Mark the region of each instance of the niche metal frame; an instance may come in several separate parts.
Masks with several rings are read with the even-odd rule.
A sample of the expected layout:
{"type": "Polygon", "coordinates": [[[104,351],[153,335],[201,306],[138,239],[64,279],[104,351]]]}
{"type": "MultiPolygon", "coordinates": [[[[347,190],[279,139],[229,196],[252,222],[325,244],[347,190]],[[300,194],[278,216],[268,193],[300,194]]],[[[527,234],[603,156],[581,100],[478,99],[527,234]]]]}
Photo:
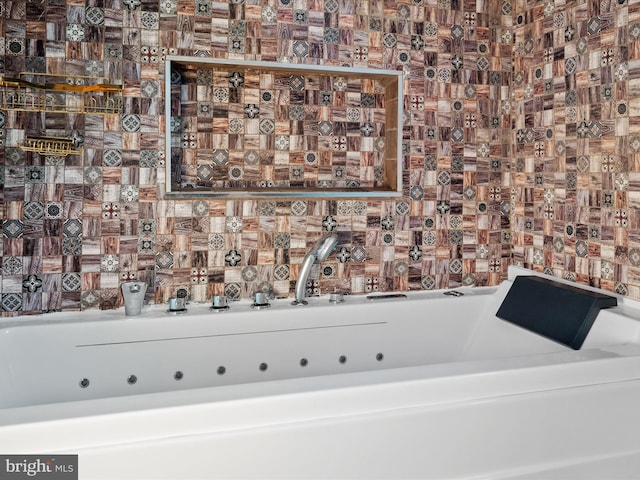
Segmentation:
{"type": "Polygon", "coordinates": [[[165,145],[166,156],[165,171],[166,176],[165,195],[170,198],[214,198],[237,199],[268,198],[381,198],[402,196],[402,115],[403,79],[401,71],[284,63],[180,56],[167,56],[165,63],[165,145]],[[192,68],[232,71],[257,71],[272,73],[339,75],[348,78],[371,79],[379,82],[385,89],[385,142],[383,180],[383,186],[378,188],[316,188],[253,188],[217,190],[194,189],[172,190],[173,177],[172,132],[171,128],[172,110],[171,76],[174,64],[192,68]]]}

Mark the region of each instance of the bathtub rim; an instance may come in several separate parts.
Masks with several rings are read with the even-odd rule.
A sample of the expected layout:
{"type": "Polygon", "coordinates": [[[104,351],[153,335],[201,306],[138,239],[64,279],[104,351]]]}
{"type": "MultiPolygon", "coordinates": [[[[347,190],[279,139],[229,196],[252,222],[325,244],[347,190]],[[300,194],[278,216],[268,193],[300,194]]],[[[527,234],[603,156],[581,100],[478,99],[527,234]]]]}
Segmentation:
{"type": "Polygon", "coordinates": [[[488,297],[496,293],[502,285],[494,286],[463,286],[455,288],[432,290],[421,290],[402,292],[374,292],[370,294],[344,295],[345,303],[329,303],[330,294],[306,298],[308,305],[304,307],[291,305],[291,298],[284,298],[271,300],[271,307],[263,310],[256,310],[252,308],[252,301],[247,299],[231,302],[231,310],[224,313],[212,313],[208,303],[188,303],[187,308],[187,313],[180,315],[171,314],[167,312],[167,304],[157,304],[145,305],[141,315],[130,317],[125,316],[124,307],[108,310],[91,309],[80,311],[63,311],[17,317],[0,317],[0,334],[5,330],[20,327],[43,325],[76,324],[101,323],[118,321],[132,323],[153,321],[168,321],[177,320],[182,321],[204,316],[214,321],[217,319],[244,313],[250,313],[254,316],[282,311],[297,312],[303,315],[305,309],[339,309],[344,306],[373,305],[366,297],[392,293],[404,293],[408,298],[389,298],[375,302],[375,304],[394,302],[429,300],[437,299],[452,302],[470,297],[488,297]],[[463,293],[461,297],[451,296],[446,293],[454,290],[463,293]]]}
{"type": "MultiPolygon", "coordinates": [[[[375,296],[392,293],[403,293],[411,300],[443,299],[448,292],[459,291],[469,296],[477,296],[492,295],[507,284],[511,285],[517,276],[537,276],[590,291],[603,293],[617,298],[619,304],[611,310],[625,314],[632,312],[640,321],[640,299],[635,299],[595,287],[582,284],[515,265],[509,265],[506,278],[499,285],[463,286],[442,289],[382,292],[374,292],[367,294],[344,295],[347,305],[368,304],[367,296],[375,296]]],[[[79,311],[60,311],[15,317],[0,317],[0,334],[6,329],[34,325],[52,325],[62,323],[77,323],[117,321],[117,320],[133,322],[161,318],[178,318],[166,314],[167,304],[152,304],[144,306],[141,316],[125,317],[124,307],[108,310],[90,309],[79,311]],[[87,319],[87,314],[96,317],[87,319]]],[[[329,293],[319,296],[307,297],[309,304],[307,308],[319,307],[340,308],[340,304],[336,305],[329,302],[329,293]]],[[[191,311],[181,318],[185,319],[192,315],[211,314],[208,303],[191,303],[188,308],[191,311]]],[[[290,304],[291,297],[272,300],[272,308],[264,311],[284,310],[289,307],[293,310],[302,308],[290,304]]],[[[251,311],[252,300],[244,299],[230,303],[236,310],[251,311]]],[[[400,299],[389,298],[381,301],[388,302],[403,301],[400,299]]],[[[459,297],[448,296],[453,301],[459,297]]]]}

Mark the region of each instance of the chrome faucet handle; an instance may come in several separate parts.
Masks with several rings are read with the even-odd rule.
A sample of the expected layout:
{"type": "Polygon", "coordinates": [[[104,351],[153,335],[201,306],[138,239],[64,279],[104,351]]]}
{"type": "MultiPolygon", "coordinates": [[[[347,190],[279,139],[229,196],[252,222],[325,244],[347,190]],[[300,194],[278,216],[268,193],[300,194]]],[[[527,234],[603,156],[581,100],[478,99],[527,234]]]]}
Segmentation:
{"type": "Polygon", "coordinates": [[[341,291],[336,291],[329,294],[329,302],[335,304],[344,302],[344,293],[341,291]]]}
{"type": "Polygon", "coordinates": [[[186,306],[186,302],[184,298],[174,297],[173,297],[169,299],[168,304],[169,308],[168,311],[172,313],[183,312],[187,311],[186,306]]]}
{"type": "Polygon", "coordinates": [[[269,302],[269,294],[265,292],[256,292],[254,296],[254,302],[252,305],[253,308],[258,309],[264,308],[268,308],[272,305],[269,302]]]}
{"type": "Polygon", "coordinates": [[[212,304],[210,308],[213,311],[220,312],[228,310],[230,307],[228,303],[228,298],[224,295],[214,295],[212,298],[212,304]]]}

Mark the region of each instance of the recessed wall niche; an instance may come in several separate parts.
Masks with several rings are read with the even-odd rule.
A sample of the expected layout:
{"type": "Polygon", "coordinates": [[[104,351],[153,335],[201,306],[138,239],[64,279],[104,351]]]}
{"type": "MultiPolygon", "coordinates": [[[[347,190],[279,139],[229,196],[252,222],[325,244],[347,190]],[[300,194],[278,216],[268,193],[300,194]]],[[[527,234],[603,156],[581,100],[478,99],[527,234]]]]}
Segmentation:
{"type": "Polygon", "coordinates": [[[165,80],[166,109],[167,197],[251,198],[256,197],[396,197],[402,194],[401,148],[402,140],[402,72],[398,71],[190,57],[169,56],[166,61],[165,80]]]}

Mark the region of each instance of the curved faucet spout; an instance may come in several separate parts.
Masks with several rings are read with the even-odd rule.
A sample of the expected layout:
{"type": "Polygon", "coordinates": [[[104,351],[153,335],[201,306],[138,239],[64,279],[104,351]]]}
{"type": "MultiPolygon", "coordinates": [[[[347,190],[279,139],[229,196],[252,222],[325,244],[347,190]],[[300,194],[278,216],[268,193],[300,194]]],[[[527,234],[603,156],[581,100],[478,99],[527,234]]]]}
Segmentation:
{"type": "Polygon", "coordinates": [[[313,264],[322,262],[326,260],[334,249],[338,242],[338,236],[334,233],[321,238],[313,245],[304,258],[303,263],[298,275],[295,288],[295,299],[291,305],[306,305],[308,302],[304,300],[307,281],[312,268],[313,264]]]}
{"type": "Polygon", "coordinates": [[[297,279],[295,289],[295,300],[291,303],[294,305],[306,305],[308,302],[304,300],[307,280],[311,270],[312,266],[316,262],[316,257],[313,255],[307,255],[304,260],[297,279]]]}

